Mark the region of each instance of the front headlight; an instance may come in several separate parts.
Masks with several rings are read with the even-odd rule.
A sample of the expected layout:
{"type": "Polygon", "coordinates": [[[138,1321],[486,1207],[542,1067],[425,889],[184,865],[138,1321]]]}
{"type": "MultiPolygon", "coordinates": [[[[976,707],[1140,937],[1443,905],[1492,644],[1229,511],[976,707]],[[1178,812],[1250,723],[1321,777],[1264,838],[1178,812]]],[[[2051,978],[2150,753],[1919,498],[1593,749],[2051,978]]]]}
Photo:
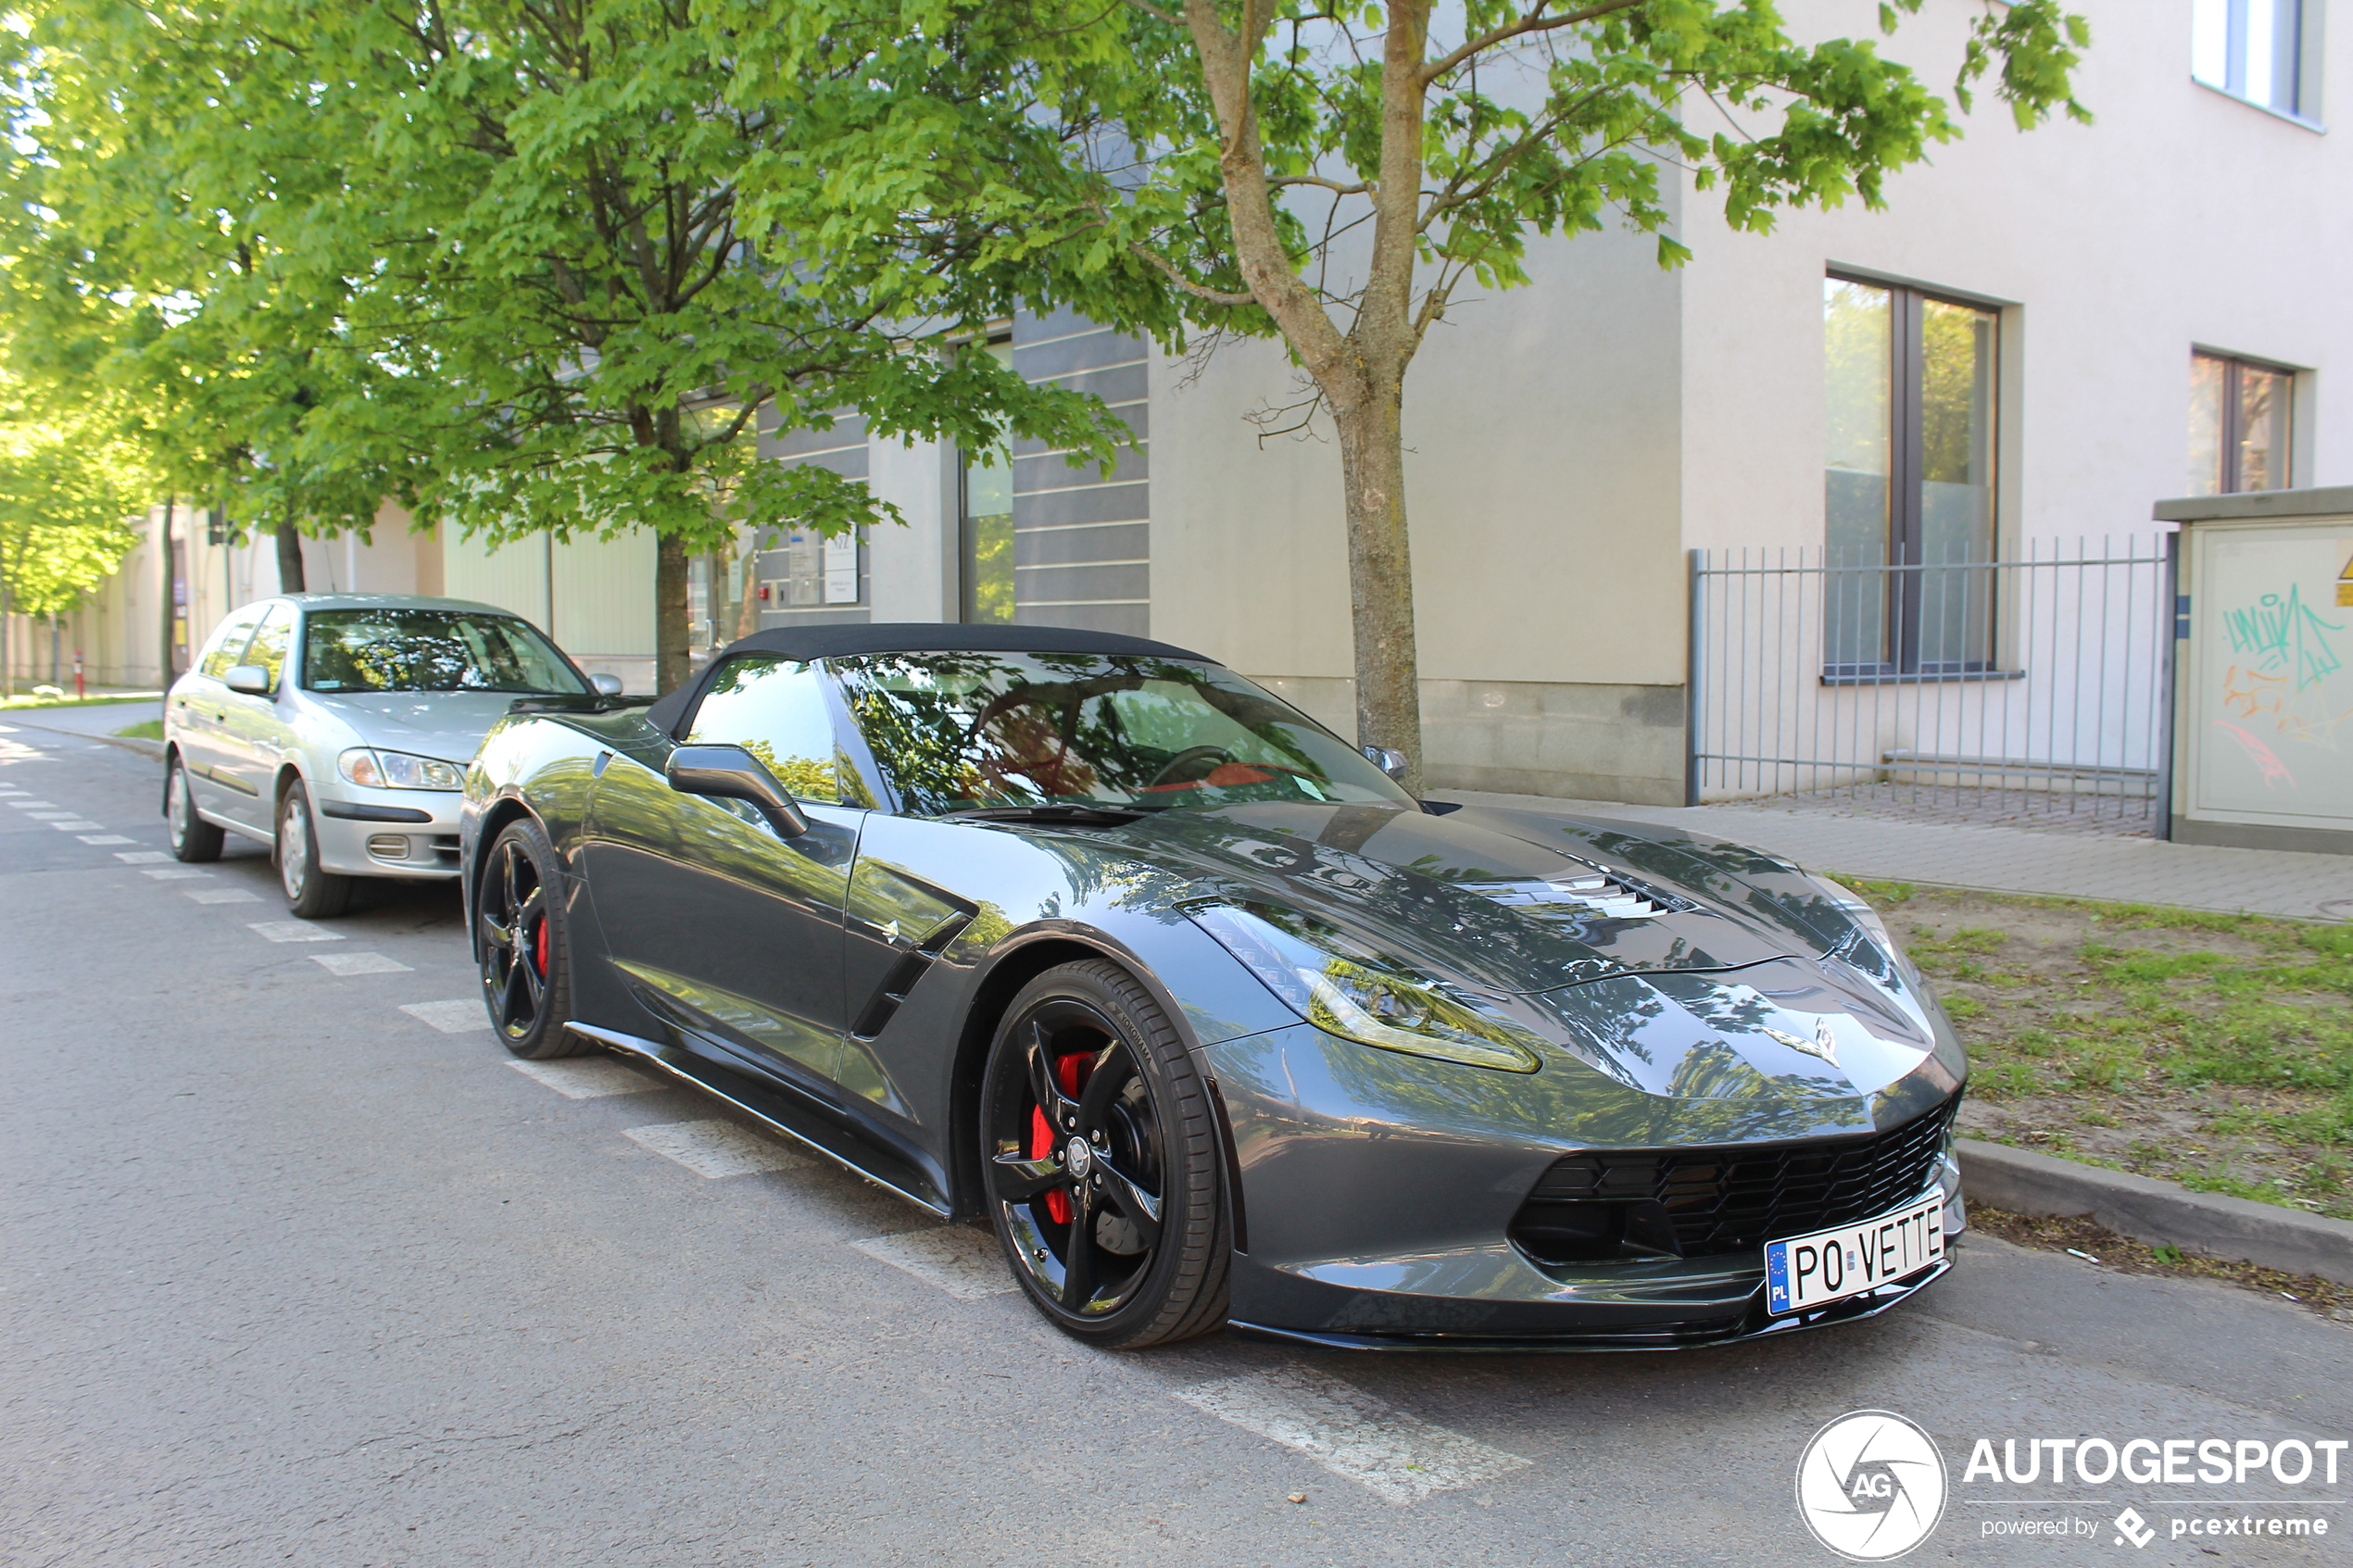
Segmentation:
{"type": "Polygon", "coordinates": [[[464,769],[445,760],[373,748],[359,747],[344,751],[337,759],[338,771],[345,780],[365,787],[447,791],[459,791],[463,787],[464,769]]]}
{"type": "Polygon", "coordinates": [[[1185,911],[1302,1017],[1327,1032],[1376,1047],[1453,1062],[1517,1073],[1534,1073],[1541,1068],[1542,1038],[1469,995],[1433,980],[1316,921],[1273,906],[1216,904],[1191,907],[1185,911]]]}

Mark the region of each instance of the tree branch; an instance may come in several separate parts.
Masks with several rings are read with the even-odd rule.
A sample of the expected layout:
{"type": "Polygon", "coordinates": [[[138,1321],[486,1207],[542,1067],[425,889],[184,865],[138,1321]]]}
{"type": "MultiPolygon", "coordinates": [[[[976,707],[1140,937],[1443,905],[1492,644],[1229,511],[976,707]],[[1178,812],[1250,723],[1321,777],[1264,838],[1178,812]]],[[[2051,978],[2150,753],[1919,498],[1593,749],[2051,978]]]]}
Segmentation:
{"type": "Polygon", "coordinates": [[[1190,281],[1169,260],[1139,243],[1131,242],[1128,247],[1131,252],[1160,269],[1179,288],[1193,296],[1220,306],[1245,306],[1257,303],[1254,295],[1247,292],[1232,293],[1214,290],[1190,281]]]}
{"type": "Polygon", "coordinates": [[[1480,37],[1470,41],[1420,70],[1420,82],[1425,85],[1442,77],[1457,66],[1514,37],[1571,26],[1637,7],[1646,0],[1598,0],[1579,9],[1550,18],[1542,15],[1549,0],[1539,0],[1539,4],[1516,21],[1496,29],[1480,37]]]}

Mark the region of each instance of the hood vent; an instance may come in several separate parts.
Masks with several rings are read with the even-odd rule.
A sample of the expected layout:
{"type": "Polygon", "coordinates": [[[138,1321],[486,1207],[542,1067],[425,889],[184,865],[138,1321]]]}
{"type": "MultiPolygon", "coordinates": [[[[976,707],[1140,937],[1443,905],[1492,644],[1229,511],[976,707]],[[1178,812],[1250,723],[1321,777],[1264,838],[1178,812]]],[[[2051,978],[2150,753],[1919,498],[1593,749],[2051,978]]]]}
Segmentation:
{"type": "Polygon", "coordinates": [[[1640,920],[1693,909],[1688,900],[1653,891],[1597,870],[1565,874],[1541,881],[1514,883],[1479,889],[1500,905],[1523,909],[1534,918],[1564,921],[1594,919],[1640,920]]]}

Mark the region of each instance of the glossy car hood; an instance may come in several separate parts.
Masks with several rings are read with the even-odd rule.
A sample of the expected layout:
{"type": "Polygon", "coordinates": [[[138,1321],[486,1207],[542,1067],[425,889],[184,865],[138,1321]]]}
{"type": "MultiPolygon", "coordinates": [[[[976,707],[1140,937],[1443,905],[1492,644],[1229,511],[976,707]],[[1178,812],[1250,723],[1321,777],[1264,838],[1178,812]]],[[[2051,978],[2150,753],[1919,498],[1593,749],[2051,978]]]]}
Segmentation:
{"type": "Polygon", "coordinates": [[[1160,860],[1334,922],[1383,948],[1435,965],[1448,974],[1493,992],[1539,993],[1624,973],[1735,969],[1817,947],[1755,918],[1599,851],[1579,854],[1516,834],[1465,812],[1441,816],[1383,807],[1278,804],[1168,811],[1122,831],[1160,860]]]}
{"type": "Polygon", "coordinates": [[[505,714],[520,694],[475,692],[332,694],[312,692],[309,698],[355,730],[365,743],[467,765],[472,760],[489,729],[505,714]]]}
{"type": "Polygon", "coordinates": [[[1957,1090],[1964,1070],[1957,1044],[1931,1003],[1876,946],[1843,942],[1852,924],[1823,891],[1782,864],[1743,850],[1626,825],[1470,809],[1441,816],[1388,808],[1272,805],[1168,811],[1119,832],[1206,895],[1262,898],[1325,920],[1431,972],[1487,990],[1577,1063],[1611,1080],[1634,1101],[1710,1102],[1718,1136],[1752,1137],[1822,1116],[1870,1119],[1872,1103],[1907,1116],[1957,1090]]]}

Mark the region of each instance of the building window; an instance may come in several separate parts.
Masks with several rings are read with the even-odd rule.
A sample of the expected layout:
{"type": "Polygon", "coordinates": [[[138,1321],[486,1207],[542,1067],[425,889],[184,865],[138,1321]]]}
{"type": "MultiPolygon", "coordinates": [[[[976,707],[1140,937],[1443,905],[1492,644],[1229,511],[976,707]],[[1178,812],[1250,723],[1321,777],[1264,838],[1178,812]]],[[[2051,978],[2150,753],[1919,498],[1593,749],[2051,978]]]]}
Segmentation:
{"type": "MultiPolygon", "coordinates": [[[[1010,441],[984,449],[963,453],[961,493],[962,620],[969,623],[1011,623],[1014,621],[1013,494],[1010,441]]],[[[1009,338],[988,343],[985,352],[1010,367],[1013,349],[1009,338]]]]}
{"type": "Polygon", "coordinates": [[[2192,69],[2196,81],[2259,106],[2302,118],[2318,97],[2305,79],[2303,38],[2305,6],[2318,0],[2194,0],[2192,69]]]}
{"type": "Polygon", "coordinates": [[[1997,312],[1902,287],[1831,277],[1824,287],[1829,444],[1826,455],[1826,540],[1831,571],[1826,591],[1826,673],[1859,677],[1952,673],[1986,669],[1991,638],[1994,512],[1997,312]]]}
{"type": "Polygon", "coordinates": [[[2284,488],[2290,483],[2293,373],[2278,368],[2215,354],[2192,354],[2189,430],[2189,495],[2202,495],[2284,488]]]}

